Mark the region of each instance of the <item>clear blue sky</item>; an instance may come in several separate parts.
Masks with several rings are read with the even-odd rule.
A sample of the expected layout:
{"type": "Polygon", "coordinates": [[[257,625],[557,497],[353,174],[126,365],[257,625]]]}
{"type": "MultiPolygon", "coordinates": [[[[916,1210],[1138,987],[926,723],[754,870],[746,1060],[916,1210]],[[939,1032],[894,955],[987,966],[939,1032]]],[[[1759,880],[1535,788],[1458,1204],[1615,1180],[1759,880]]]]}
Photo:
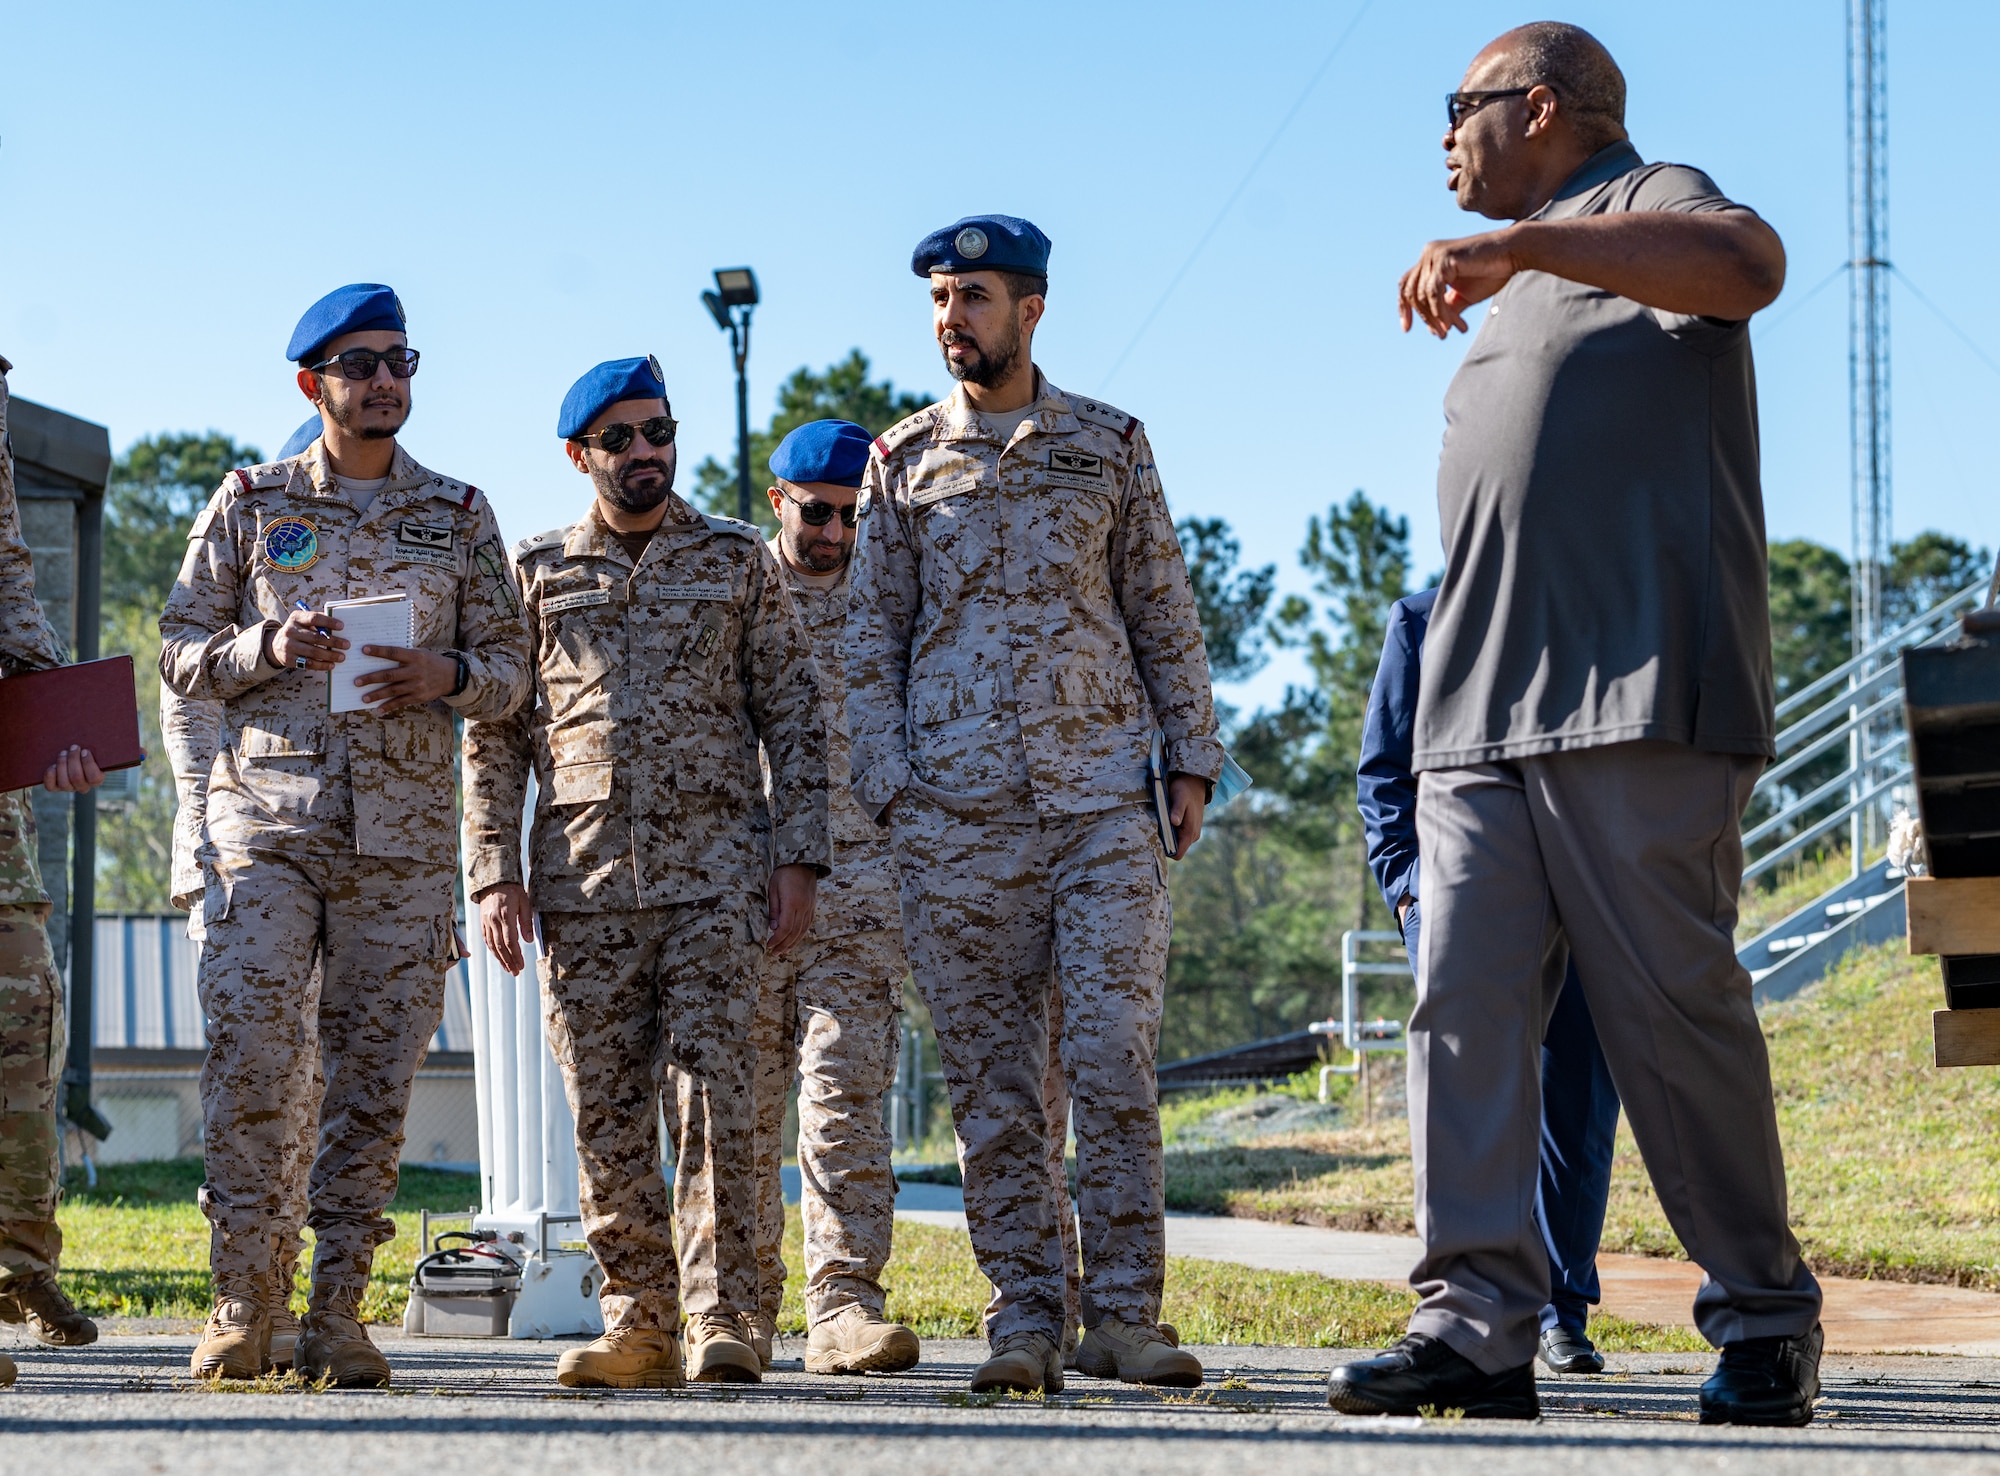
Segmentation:
{"type": "MultiPolygon", "coordinates": [[[[1419,574],[1440,563],[1433,495],[1441,396],[1463,346],[1396,334],[1392,284],[1426,239],[1472,229],[1442,186],[1440,102],[1478,46],[1508,25],[1549,15],[1586,24],[1610,46],[1631,80],[1630,128],[1643,155],[1697,164],[1777,226],[1790,249],[1791,285],[1757,331],[1771,533],[1848,545],[1845,284],[1802,299],[1846,257],[1842,0],[1686,0],[1670,8],[1593,0],[1546,12],[1474,0],[1376,1],[1122,368],[1112,365],[1359,8],[1358,0],[1303,4],[1019,4],[997,11],[857,5],[41,5],[10,10],[0,55],[0,351],[16,362],[15,392],[106,423],[118,448],[151,431],[217,428],[272,451],[305,412],[281,349],[307,303],[347,280],[387,280],[403,295],[425,361],[406,442],[426,463],[487,488],[510,537],[570,521],[585,496],[552,431],[563,389],[597,359],[655,351],[683,426],[683,467],[733,444],[733,392],[723,341],[697,300],[713,266],[752,263],[765,287],[752,358],[752,414],[761,422],[785,373],[861,348],[902,387],[944,388],[909,250],[926,230],[982,209],[1029,215],[1054,238],[1051,308],[1036,356],[1057,384],[1102,396],[1147,420],[1176,513],[1226,516],[1255,562],[1277,561],[1290,588],[1305,518],[1358,487],[1411,517],[1419,574]]],[[[1951,282],[2000,224],[1978,163],[2000,5],[1938,0],[1891,6],[1893,258],[1997,362],[2000,334],[1951,282]]],[[[1938,526],[1984,545],[2000,541],[1987,449],[2000,377],[1899,286],[1895,296],[1896,532],[1938,526]]],[[[1270,701],[1296,668],[1281,660],[1234,699],[1270,701]]]]}

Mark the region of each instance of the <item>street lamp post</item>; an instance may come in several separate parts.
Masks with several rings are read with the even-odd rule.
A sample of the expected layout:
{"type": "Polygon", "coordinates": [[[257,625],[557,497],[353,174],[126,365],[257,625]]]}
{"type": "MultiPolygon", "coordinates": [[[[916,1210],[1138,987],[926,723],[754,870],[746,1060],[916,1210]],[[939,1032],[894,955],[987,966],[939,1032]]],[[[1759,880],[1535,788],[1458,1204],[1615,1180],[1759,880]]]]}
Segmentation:
{"type": "Polygon", "coordinates": [[[752,522],[746,363],[749,347],[751,313],[759,301],[759,290],[753,270],[747,267],[715,270],[716,290],[702,292],[703,302],[721,329],[728,331],[737,377],[738,459],[738,519],[752,522]]]}

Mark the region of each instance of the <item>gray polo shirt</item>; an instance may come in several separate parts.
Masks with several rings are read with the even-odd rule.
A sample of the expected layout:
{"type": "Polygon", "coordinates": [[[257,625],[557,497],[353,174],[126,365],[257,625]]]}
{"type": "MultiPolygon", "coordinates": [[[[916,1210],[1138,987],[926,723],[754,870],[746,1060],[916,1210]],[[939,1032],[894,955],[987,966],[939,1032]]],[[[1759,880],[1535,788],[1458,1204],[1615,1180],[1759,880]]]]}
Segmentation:
{"type": "MultiPolygon", "coordinates": [[[[1721,752],[1773,755],[1773,681],[1754,375],[1748,325],[1672,314],[1542,272],[1522,272],[1497,294],[1447,393],[1438,493],[1446,567],[1424,650],[1413,767],[1428,770],[1643,739],[1663,739],[1721,752]]],[[[1533,219],[1552,220],[1619,211],[1738,210],[1702,172],[1679,165],[1645,164],[1627,142],[1593,155],[1533,219]]]]}

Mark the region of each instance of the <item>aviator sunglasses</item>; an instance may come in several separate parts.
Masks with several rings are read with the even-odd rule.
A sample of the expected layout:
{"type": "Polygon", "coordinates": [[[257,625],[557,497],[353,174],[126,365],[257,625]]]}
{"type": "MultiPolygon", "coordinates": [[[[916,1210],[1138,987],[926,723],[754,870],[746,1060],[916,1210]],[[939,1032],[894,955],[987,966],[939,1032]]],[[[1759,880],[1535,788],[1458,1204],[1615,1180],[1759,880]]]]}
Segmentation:
{"type": "Polygon", "coordinates": [[[1454,131],[1461,127],[1468,117],[1491,102],[1512,97],[1525,97],[1535,89],[1530,86],[1502,89],[1448,93],[1447,98],[1448,126],[1454,131]]]}
{"type": "Polygon", "coordinates": [[[386,364],[393,378],[407,380],[417,371],[420,356],[418,351],[405,347],[394,347],[382,352],[356,347],[307,367],[314,372],[323,372],[336,365],[346,379],[364,382],[373,378],[379,364],[386,364]]]}
{"type": "Polygon", "coordinates": [[[578,435],[570,438],[582,444],[597,446],[608,454],[623,453],[633,442],[635,434],[642,435],[652,447],[661,448],[674,443],[678,422],[668,415],[647,418],[636,426],[622,422],[612,422],[596,432],[578,435]]]}
{"type": "Polygon", "coordinates": [[[801,519],[810,526],[823,527],[830,523],[837,511],[840,515],[843,527],[851,529],[857,526],[859,513],[858,503],[837,507],[833,504],[819,500],[808,501],[795,498],[780,488],[780,495],[799,509],[801,519]]]}

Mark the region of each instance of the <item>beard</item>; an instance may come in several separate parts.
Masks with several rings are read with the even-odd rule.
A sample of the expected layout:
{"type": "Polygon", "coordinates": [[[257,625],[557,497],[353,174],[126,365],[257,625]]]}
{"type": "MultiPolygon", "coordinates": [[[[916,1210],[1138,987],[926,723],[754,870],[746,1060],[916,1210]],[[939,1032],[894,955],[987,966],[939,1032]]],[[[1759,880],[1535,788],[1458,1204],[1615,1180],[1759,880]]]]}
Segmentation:
{"type": "Polygon", "coordinates": [[[947,351],[944,355],[947,372],[954,378],[987,389],[1005,380],[1012,372],[1020,355],[1022,344],[1018,323],[1010,320],[1005,336],[990,347],[982,344],[970,334],[959,330],[947,330],[940,339],[941,352],[953,345],[965,345],[972,351],[962,359],[954,360],[947,351]]]}
{"type": "Polygon", "coordinates": [[[816,574],[831,574],[845,566],[850,559],[853,545],[849,542],[832,545],[821,542],[806,529],[795,534],[788,532],[783,536],[793,563],[816,574]]]}
{"type": "Polygon", "coordinates": [[[628,461],[615,475],[610,468],[593,461],[590,470],[592,481],[599,495],[609,504],[624,512],[636,514],[650,511],[660,505],[672,490],[675,466],[664,459],[650,457],[628,461]],[[657,470],[661,475],[658,481],[643,487],[628,487],[625,482],[644,470],[657,470]]]}
{"type": "Polygon", "coordinates": [[[364,425],[357,429],[353,423],[364,409],[365,396],[349,401],[323,393],[319,406],[331,421],[344,432],[359,439],[393,439],[399,432],[410,412],[410,405],[407,399],[402,402],[399,413],[392,425],[373,424],[364,425]]]}

